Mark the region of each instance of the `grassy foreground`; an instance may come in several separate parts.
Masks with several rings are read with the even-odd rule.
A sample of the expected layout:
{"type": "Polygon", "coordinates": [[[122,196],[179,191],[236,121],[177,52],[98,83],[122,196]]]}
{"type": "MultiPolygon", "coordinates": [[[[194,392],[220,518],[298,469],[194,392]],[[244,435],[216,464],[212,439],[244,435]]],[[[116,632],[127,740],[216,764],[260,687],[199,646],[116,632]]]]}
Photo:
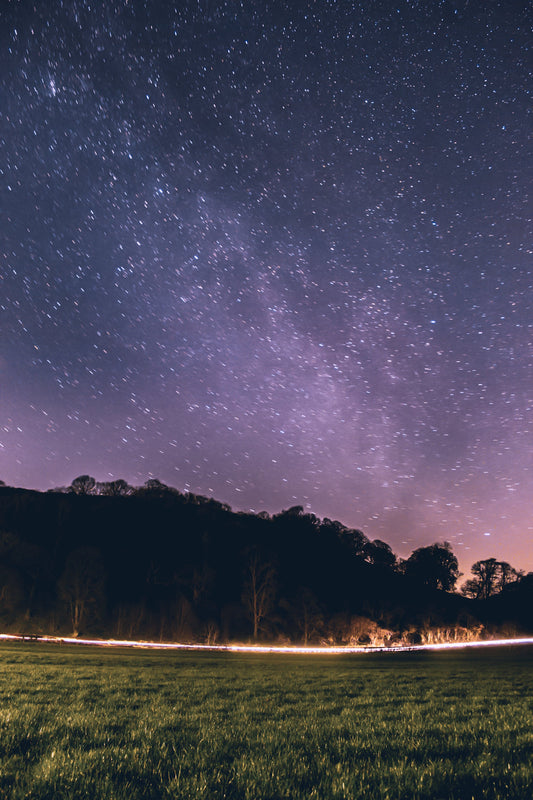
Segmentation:
{"type": "Polygon", "coordinates": [[[304,798],[459,798],[465,800],[484,798],[529,798],[533,796],[533,647],[476,652],[313,657],[305,656],[161,653],[31,644],[1,644],[0,649],[0,798],[143,800],[147,798],[183,798],[189,800],[304,798]]]}

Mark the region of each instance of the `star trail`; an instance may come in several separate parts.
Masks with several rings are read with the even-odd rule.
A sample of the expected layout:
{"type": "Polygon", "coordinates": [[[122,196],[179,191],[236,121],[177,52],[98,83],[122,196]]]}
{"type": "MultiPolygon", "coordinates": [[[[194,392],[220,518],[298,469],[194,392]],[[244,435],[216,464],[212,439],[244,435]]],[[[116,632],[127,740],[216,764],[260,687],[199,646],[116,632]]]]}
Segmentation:
{"type": "Polygon", "coordinates": [[[386,540],[400,556],[430,542],[449,540],[465,571],[477,558],[502,557],[518,568],[533,569],[532,302],[528,54],[532,16],[526,2],[280,2],[164,2],[72,0],[50,4],[7,1],[0,12],[0,476],[7,484],[48,490],[86,472],[103,481],[122,478],[137,486],[153,476],[177,488],[216,497],[236,509],[274,512],[296,504],[386,540]]]}

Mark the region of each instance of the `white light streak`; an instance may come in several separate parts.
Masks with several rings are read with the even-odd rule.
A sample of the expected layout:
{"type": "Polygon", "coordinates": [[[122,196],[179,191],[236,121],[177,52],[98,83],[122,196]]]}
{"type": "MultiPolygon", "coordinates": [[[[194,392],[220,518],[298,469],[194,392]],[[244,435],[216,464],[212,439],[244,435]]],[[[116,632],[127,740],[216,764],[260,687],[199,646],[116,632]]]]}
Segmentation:
{"type": "Polygon", "coordinates": [[[28,641],[40,643],[69,644],[109,647],[124,647],[157,650],[225,652],[295,654],[313,655],[410,652],[425,651],[453,650],[470,648],[533,645],[533,637],[525,637],[509,639],[497,639],[477,641],[441,643],[417,645],[365,646],[313,646],[245,645],[238,644],[218,645],[183,643],[168,643],[107,639],[91,639],[68,637],[39,636],[16,634],[0,634],[0,640],[13,641],[28,641]]]}

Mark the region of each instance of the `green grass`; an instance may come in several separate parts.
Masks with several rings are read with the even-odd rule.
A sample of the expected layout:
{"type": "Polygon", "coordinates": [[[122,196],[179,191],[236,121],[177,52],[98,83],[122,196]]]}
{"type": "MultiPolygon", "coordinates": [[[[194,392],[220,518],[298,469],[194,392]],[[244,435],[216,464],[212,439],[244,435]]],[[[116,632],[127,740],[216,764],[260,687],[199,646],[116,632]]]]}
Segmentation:
{"type": "Polygon", "coordinates": [[[303,656],[160,653],[30,644],[0,646],[0,798],[144,800],[148,798],[186,798],[190,800],[303,798],[461,798],[502,798],[533,798],[533,648],[476,652],[307,657],[303,656]]]}

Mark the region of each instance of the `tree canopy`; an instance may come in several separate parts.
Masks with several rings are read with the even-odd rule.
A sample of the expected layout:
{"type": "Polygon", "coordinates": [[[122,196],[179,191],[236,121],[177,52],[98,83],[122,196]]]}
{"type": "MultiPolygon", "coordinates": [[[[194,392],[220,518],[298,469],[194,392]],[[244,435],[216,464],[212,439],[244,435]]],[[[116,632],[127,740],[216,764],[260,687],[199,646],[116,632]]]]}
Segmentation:
{"type": "Polygon", "coordinates": [[[483,559],[472,564],[471,571],[474,577],[466,581],[462,588],[462,592],[468,597],[476,599],[486,599],[501,592],[510,584],[514,583],[520,578],[522,574],[511,566],[508,562],[503,561],[499,561],[494,558],[483,559]]]}
{"type": "Polygon", "coordinates": [[[405,575],[429,587],[446,591],[453,591],[460,575],[457,558],[453,553],[450,543],[444,542],[434,544],[416,549],[407,560],[402,562],[402,570],[405,575]]]}

